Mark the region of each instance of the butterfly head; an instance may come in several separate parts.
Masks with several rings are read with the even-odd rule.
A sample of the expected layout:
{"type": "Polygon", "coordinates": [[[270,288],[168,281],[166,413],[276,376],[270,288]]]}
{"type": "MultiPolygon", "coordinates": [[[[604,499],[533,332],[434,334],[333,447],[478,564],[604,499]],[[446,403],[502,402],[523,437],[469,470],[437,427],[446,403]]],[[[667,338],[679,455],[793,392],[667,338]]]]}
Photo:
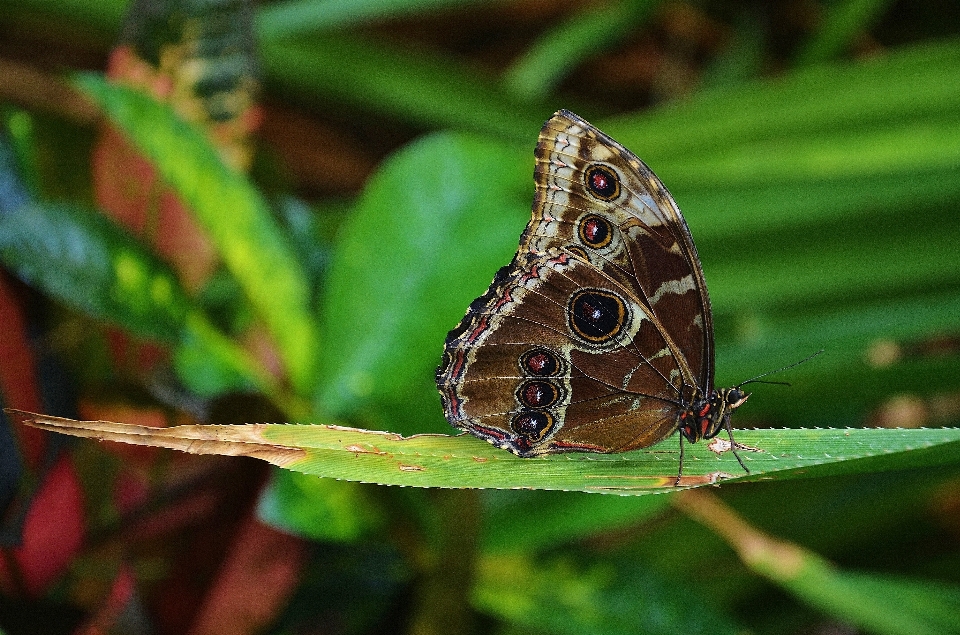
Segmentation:
{"type": "Polygon", "coordinates": [[[744,392],[737,387],[712,391],[706,398],[697,398],[692,401],[690,406],[681,413],[679,419],[679,428],[682,435],[693,444],[702,439],[712,439],[723,429],[728,428],[731,414],[748,399],[751,393],[744,392]]]}

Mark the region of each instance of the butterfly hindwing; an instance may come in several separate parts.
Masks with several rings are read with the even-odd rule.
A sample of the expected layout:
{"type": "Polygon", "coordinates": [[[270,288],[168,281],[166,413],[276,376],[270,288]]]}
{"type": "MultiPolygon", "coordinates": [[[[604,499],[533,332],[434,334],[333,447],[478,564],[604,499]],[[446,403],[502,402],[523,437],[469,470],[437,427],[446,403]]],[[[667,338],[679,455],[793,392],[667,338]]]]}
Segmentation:
{"type": "Polygon", "coordinates": [[[496,277],[488,291],[472,305],[460,326],[452,332],[437,377],[448,418],[453,424],[524,456],[563,451],[621,451],[654,443],[675,430],[674,406],[682,387],[681,371],[650,311],[627,288],[575,254],[553,249],[543,254],[522,253],[496,277]],[[657,425],[639,426],[635,423],[647,418],[657,425]]]}

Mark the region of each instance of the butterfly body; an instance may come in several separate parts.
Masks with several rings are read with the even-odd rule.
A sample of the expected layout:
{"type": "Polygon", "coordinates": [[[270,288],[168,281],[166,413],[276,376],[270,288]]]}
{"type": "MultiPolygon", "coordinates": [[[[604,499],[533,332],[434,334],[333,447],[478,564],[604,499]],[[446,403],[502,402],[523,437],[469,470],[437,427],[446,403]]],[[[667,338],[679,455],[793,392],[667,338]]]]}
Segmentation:
{"type": "Polygon", "coordinates": [[[446,417],[452,425],[523,457],[563,452],[620,452],[654,445],[679,430],[683,439],[694,442],[730,429],[730,415],[748,397],[737,388],[716,390],[713,385],[713,337],[710,304],[697,252],[685,222],[672,197],[652,171],[630,151],[573,113],[561,110],[543,125],[536,151],[535,196],[531,220],[521,236],[519,250],[510,264],[500,269],[487,291],[470,305],[463,320],[448,335],[437,381],[446,417]]]}

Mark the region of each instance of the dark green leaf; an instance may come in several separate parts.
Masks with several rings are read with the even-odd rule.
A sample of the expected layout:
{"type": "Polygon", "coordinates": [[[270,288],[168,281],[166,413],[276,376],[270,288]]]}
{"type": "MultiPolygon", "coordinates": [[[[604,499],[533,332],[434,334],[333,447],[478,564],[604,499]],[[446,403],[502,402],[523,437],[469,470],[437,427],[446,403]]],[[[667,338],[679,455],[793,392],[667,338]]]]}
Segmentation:
{"type": "Polygon", "coordinates": [[[352,106],[406,120],[420,126],[457,128],[513,139],[529,139],[553,110],[548,106],[525,105],[503,93],[493,78],[483,76],[456,60],[421,53],[415,54],[391,48],[385,41],[374,42],[339,34],[325,34],[312,37],[309,41],[264,40],[260,47],[267,71],[278,80],[308,94],[325,95],[352,106]]]}
{"type": "Polygon", "coordinates": [[[524,53],[504,75],[504,86],[509,93],[527,101],[545,99],[566,75],[589,56],[614,46],[646,20],[660,2],[656,0],[622,0],[614,3],[588,6],[547,31],[524,53]]]}
{"type": "Polygon", "coordinates": [[[125,232],[99,214],[64,204],[29,203],[0,216],[0,258],[24,281],[95,317],[116,323],[136,334],[173,343],[179,337],[190,303],[173,272],[125,232]]]}

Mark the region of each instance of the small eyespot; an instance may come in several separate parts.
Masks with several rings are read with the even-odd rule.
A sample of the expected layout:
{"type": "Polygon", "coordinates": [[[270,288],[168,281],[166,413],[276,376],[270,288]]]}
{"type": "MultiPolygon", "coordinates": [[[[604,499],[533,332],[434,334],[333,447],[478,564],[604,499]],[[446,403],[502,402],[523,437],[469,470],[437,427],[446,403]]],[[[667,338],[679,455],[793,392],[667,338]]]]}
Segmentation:
{"type": "Polygon", "coordinates": [[[612,240],[614,230],[612,224],[606,219],[594,214],[589,214],[581,219],[578,229],[579,237],[582,243],[592,248],[599,249],[607,246],[612,240]]]}
{"type": "Polygon", "coordinates": [[[519,364],[522,372],[526,375],[530,375],[538,377],[546,377],[559,375],[563,369],[563,363],[554,352],[544,348],[535,348],[526,352],[520,357],[519,364]]]}
{"type": "Polygon", "coordinates": [[[551,382],[543,380],[533,380],[524,382],[516,391],[516,395],[519,402],[528,408],[537,409],[547,408],[557,403],[561,398],[561,392],[559,388],[551,382]]]}
{"type": "Polygon", "coordinates": [[[552,414],[548,412],[536,411],[523,411],[512,417],[511,426],[516,433],[534,441],[538,441],[546,436],[552,428],[555,420],[552,414]]]}
{"type": "Polygon", "coordinates": [[[618,175],[610,168],[599,164],[595,164],[588,167],[584,173],[585,185],[586,189],[592,194],[598,198],[605,201],[610,201],[616,199],[620,193],[620,181],[618,175]]]}

